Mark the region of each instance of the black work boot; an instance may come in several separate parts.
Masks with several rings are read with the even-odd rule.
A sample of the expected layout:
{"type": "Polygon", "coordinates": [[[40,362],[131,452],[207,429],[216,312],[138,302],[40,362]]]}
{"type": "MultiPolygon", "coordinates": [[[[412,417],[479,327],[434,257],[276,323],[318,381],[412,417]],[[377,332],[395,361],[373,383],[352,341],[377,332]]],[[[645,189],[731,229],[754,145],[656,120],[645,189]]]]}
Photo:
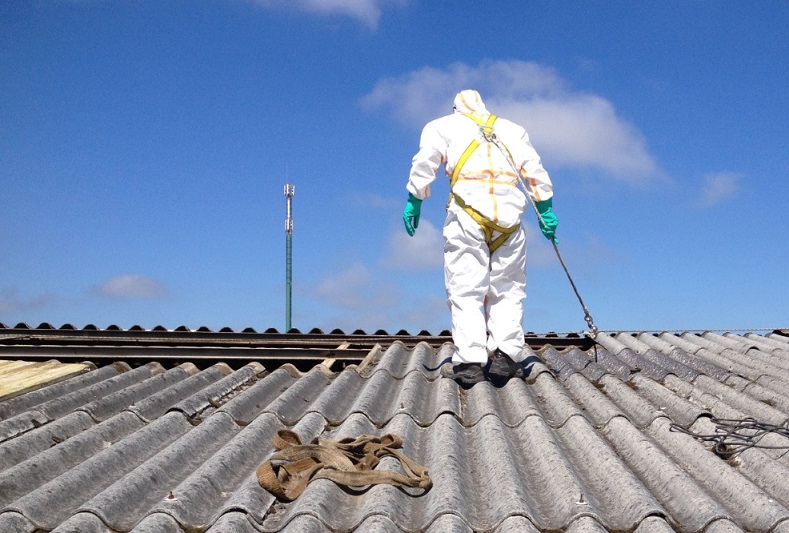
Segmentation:
{"type": "Polygon", "coordinates": [[[487,369],[487,373],[491,381],[505,382],[516,374],[518,366],[512,358],[499,349],[497,348],[490,359],[487,369]]]}
{"type": "Polygon", "coordinates": [[[450,371],[445,371],[442,368],[442,375],[453,379],[461,385],[467,387],[469,387],[479,382],[484,381],[485,377],[481,365],[477,363],[460,363],[452,366],[450,371]]]}

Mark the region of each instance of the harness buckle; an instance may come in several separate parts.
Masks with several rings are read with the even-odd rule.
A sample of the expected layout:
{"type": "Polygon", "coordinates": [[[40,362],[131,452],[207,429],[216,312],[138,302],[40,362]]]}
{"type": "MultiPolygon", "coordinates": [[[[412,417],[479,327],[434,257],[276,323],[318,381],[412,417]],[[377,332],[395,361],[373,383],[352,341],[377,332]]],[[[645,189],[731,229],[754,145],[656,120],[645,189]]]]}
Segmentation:
{"type": "Polygon", "coordinates": [[[498,141],[497,136],[495,132],[492,127],[481,126],[480,128],[482,135],[486,141],[496,144],[498,141]]]}

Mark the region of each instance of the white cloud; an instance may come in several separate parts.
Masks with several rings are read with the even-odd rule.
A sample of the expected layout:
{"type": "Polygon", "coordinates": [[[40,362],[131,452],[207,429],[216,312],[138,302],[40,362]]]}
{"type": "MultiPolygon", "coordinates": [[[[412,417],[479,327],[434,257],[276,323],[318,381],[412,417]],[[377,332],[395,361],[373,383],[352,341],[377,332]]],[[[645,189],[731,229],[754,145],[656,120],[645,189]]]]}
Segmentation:
{"type": "Polygon", "coordinates": [[[458,91],[467,88],[478,88],[487,102],[494,93],[506,98],[537,96],[559,92],[564,89],[565,83],[553,70],[535,63],[515,61],[483,61],[478,68],[461,63],[453,63],[445,69],[426,67],[397,77],[380,80],[369,94],[363,97],[362,104],[365,108],[390,107],[395,118],[409,125],[421,127],[426,121],[451,112],[453,98],[458,91]]]}
{"type": "Polygon", "coordinates": [[[422,218],[414,236],[409,236],[402,227],[391,234],[387,245],[387,249],[381,261],[382,265],[389,268],[404,270],[419,270],[441,266],[443,262],[443,237],[441,231],[430,222],[422,218]]]}
{"type": "Polygon", "coordinates": [[[406,330],[412,333],[417,333],[424,330],[437,334],[444,330],[451,330],[451,316],[443,286],[436,289],[436,292],[415,298],[406,309],[401,309],[390,322],[400,325],[406,330]]]}
{"type": "Polygon", "coordinates": [[[719,205],[736,196],[739,190],[739,182],[744,175],[732,172],[722,172],[705,176],[704,181],[704,186],[701,193],[701,203],[703,207],[713,207],[719,205]]]}
{"type": "Polygon", "coordinates": [[[386,282],[376,270],[361,262],[356,262],[323,278],[316,286],[310,288],[308,292],[317,299],[321,308],[322,322],[317,325],[327,330],[338,328],[348,332],[359,329],[371,332],[383,329],[393,333],[402,329],[413,332],[417,332],[424,329],[437,332],[448,327],[449,315],[442,286],[433,287],[425,293],[418,291],[416,295],[407,293],[407,280],[400,279],[399,283],[386,282]]]}
{"type": "Polygon", "coordinates": [[[166,291],[163,285],[155,280],[139,274],[124,274],[111,278],[94,288],[92,292],[106,297],[121,298],[137,298],[150,299],[162,297],[166,291]]]}
{"type": "Polygon", "coordinates": [[[362,191],[353,191],[350,196],[350,200],[353,206],[366,209],[396,210],[394,209],[402,208],[402,200],[393,198],[370,192],[362,191]]]}
{"type": "Polygon", "coordinates": [[[516,122],[527,125],[532,139],[544,160],[556,162],[566,166],[598,168],[619,179],[636,184],[657,176],[657,165],[647,149],[644,137],[634,126],[619,118],[610,102],[599,96],[583,94],[574,94],[566,96],[537,97],[527,101],[493,101],[492,105],[505,117],[509,117],[516,122]]]}
{"type": "Polygon", "coordinates": [[[325,323],[318,325],[333,329],[353,330],[360,329],[371,331],[383,328],[392,323],[392,315],[394,307],[399,300],[399,288],[381,280],[379,276],[362,262],[356,262],[326,276],[314,286],[309,288],[309,293],[316,298],[321,308],[325,323]]]}
{"type": "Polygon", "coordinates": [[[426,67],[399,77],[380,80],[361,102],[365,109],[386,108],[399,120],[410,126],[420,127],[429,120],[450,112],[452,99],[459,90],[474,88],[479,90],[489,110],[523,125],[529,132],[533,143],[549,169],[564,166],[601,169],[614,178],[634,184],[642,184],[660,177],[658,166],[646,146],[645,138],[635,126],[618,115],[612,103],[601,96],[572,90],[554,69],[537,63],[513,60],[509,61],[484,61],[475,67],[456,62],[445,69],[426,67]]]}
{"type": "Polygon", "coordinates": [[[0,292],[0,314],[15,314],[44,308],[51,304],[57,298],[51,294],[42,295],[35,297],[26,297],[21,295],[19,290],[15,288],[13,289],[7,289],[0,292]]]}
{"type": "MultiPolygon", "coordinates": [[[[529,216],[523,220],[524,227],[526,232],[527,252],[527,268],[535,266],[544,267],[558,265],[558,261],[555,254],[552,244],[545,238],[540,229],[535,217],[529,216]]],[[[557,235],[561,241],[561,235],[559,232],[557,235]]],[[[561,232],[561,223],[558,229],[561,232]]]]}
{"type": "Polygon", "coordinates": [[[380,282],[367,266],[360,262],[356,262],[337,272],[324,278],[314,289],[314,294],[320,299],[329,303],[334,306],[354,310],[372,309],[372,308],[392,301],[392,291],[387,285],[380,282]]]}
{"type": "Polygon", "coordinates": [[[255,0],[257,4],[267,8],[292,9],[322,15],[334,15],[349,16],[360,21],[371,29],[376,29],[382,13],[383,6],[387,4],[405,4],[404,0],[255,0]]]}

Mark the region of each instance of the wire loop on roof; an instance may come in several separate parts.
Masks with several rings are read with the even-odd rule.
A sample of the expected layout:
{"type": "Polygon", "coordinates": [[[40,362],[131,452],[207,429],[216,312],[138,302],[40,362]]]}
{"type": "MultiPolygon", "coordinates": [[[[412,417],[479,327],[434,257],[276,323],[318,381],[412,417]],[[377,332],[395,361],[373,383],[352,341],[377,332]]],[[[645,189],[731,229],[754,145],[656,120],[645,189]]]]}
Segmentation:
{"type": "Polygon", "coordinates": [[[729,459],[750,448],[775,449],[789,449],[789,427],[766,423],[758,421],[752,418],[734,419],[727,419],[711,418],[711,422],[716,425],[715,434],[703,434],[695,433],[675,423],[671,423],[670,430],[685,433],[703,442],[714,443],[713,450],[717,455],[724,459],[729,459]],[[786,445],[767,445],[759,443],[768,434],[775,434],[786,438],[786,445]]]}

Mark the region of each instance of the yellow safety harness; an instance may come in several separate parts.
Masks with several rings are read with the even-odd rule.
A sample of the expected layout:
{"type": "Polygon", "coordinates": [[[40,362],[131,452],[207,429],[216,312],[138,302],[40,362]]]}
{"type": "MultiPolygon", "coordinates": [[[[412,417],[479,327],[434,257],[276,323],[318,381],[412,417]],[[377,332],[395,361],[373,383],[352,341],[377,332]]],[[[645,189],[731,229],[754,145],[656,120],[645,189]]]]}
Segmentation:
{"type": "MultiPolygon", "coordinates": [[[[496,224],[469,206],[454,192],[450,192],[450,203],[453,198],[483,229],[491,253],[503,243],[521,224],[506,229],[496,224]],[[494,230],[501,233],[496,239],[492,238],[494,230]]],[[[542,219],[534,200],[528,192],[527,186],[508,149],[497,137],[493,129],[493,125],[497,117],[491,114],[484,123],[480,118],[472,114],[463,114],[479,125],[484,141],[496,145],[507,159],[513,170],[520,185],[526,194],[538,218],[542,219]]],[[[553,247],[578,300],[582,307],[585,314],[584,318],[591,330],[588,334],[594,340],[599,330],[595,325],[591,315],[582,298],[560,254],[556,241],[552,239],[553,247]]],[[[474,139],[463,153],[453,171],[450,184],[451,191],[459,178],[462,166],[482,142],[478,139],[474,139]]]]}
{"type": "MultiPolygon", "coordinates": [[[[508,239],[507,238],[519,228],[520,224],[509,227],[502,226],[492,221],[470,206],[452,190],[460,177],[461,169],[472,154],[483,142],[479,139],[474,139],[462,154],[454,168],[450,181],[450,203],[452,199],[480,225],[486,237],[486,242],[491,254],[508,239]],[[499,232],[498,236],[494,237],[494,232],[499,232]]],[[[464,115],[477,123],[481,130],[485,142],[495,142],[495,135],[493,125],[498,117],[492,114],[483,122],[481,118],[469,113],[464,115]]]]}

